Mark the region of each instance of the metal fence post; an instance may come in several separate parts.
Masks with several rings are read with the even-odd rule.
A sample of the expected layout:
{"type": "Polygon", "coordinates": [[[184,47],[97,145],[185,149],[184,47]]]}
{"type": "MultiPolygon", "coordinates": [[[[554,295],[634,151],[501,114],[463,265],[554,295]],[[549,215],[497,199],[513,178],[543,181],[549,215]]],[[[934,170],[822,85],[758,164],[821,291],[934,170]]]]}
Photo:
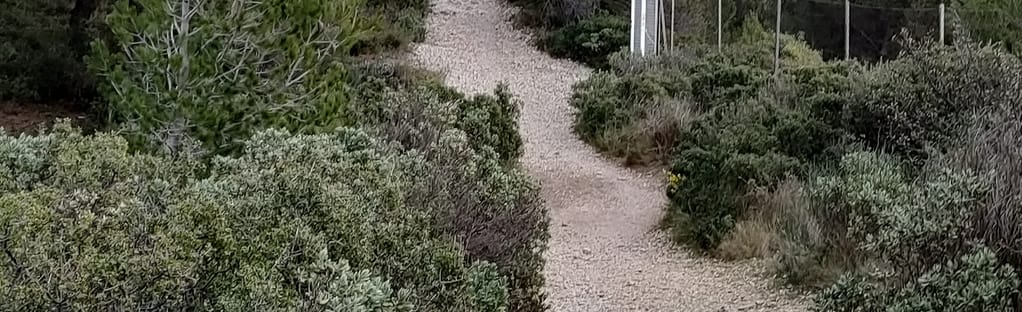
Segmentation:
{"type": "Polygon", "coordinates": [[[845,0],[845,58],[846,60],[850,59],[850,0],[845,0]]]}
{"type": "Polygon", "coordinates": [[[671,15],[670,21],[671,19],[670,30],[670,39],[669,37],[670,50],[672,51],[674,50],[675,30],[675,23],[676,25],[675,14],[676,14],[675,3],[676,0],[671,0],[671,15]]]}
{"type": "Polygon", "coordinates": [[[717,3],[718,4],[717,11],[717,26],[718,30],[717,35],[717,42],[718,52],[722,51],[722,31],[723,33],[722,24],[722,0],[718,0],[717,3]]]}
{"type": "Polygon", "coordinates": [[[777,16],[776,16],[775,39],[774,74],[776,77],[779,73],[780,63],[779,56],[780,58],[780,46],[781,26],[782,0],[777,0],[776,3],[777,16]]]}
{"type": "Polygon", "coordinates": [[[939,40],[941,45],[945,45],[945,4],[942,2],[939,7],[940,23],[940,36],[939,40]]]}

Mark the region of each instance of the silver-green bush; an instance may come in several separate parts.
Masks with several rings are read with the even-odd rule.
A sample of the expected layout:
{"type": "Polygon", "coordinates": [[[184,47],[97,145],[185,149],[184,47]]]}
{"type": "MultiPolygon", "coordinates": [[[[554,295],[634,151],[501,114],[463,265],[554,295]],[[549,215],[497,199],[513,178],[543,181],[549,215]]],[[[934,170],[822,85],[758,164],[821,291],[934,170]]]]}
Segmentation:
{"type": "Polygon", "coordinates": [[[12,181],[0,198],[0,225],[6,232],[0,264],[0,298],[0,311],[74,310],[359,311],[505,311],[508,299],[507,280],[493,264],[467,261],[464,249],[435,223],[431,211],[406,205],[404,194],[413,182],[402,169],[415,158],[392,150],[360,131],[342,129],[330,134],[295,136],[283,131],[262,131],[246,142],[240,156],[215,158],[208,177],[199,179],[190,162],[129,152],[127,141],[114,135],[83,136],[65,127],[38,138],[3,139],[11,153],[39,156],[32,166],[13,165],[18,159],[3,158],[3,181],[12,181]]]}
{"type": "Polygon", "coordinates": [[[538,187],[524,172],[507,162],[520,151],[520,140],[513,124],[516,120],[502,108],[516,103],[500,88],[496,98],[479,96],[466,100],[456,93],[449,97],[421,87],[412,92],[386,91],[382,101],[352,108],[370,131],[399,144],[403,150],[417,156],[406,171],[411,185],[406,193],[405,202],[418,210],[433,211],[436,223],[460,242],[471,259],[488,261],[497,265],[501,274],[509,279],[510,311],[543,311],[543,252],[546,246],[548,221],[545,208],[540,200],[538,187]],[[473,130],[477,133],[472,135],[465,133],[473,130]]]}
{"type": "Polygon", "coordinates": [[[1016,273],[1011,266],[1000,263],[995,253],[985,247],[977,247],[969,253],[940,265],[936,265],[917,278],[904,285],[885,283],[882,278],[874,276],[845,276],[816,298],[816,311],[841,312],[869,312],[876,311],[899,312],[963,311],[967,312],[1014,311],[1014,301],[1018,294],[1019,281],[1016,273]]]}

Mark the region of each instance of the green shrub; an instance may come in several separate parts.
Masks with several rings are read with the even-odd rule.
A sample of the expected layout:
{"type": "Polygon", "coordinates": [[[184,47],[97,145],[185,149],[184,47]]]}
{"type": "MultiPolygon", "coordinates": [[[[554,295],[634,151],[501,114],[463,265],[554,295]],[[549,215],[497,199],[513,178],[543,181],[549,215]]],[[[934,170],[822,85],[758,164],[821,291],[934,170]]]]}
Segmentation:
{"type": "Polygon", "coordinates": [[[692,75],[692,95],[696,102],[701,104],[701,109],[708,109],[718,105],[733,103],[756,95],[761,87],[767,83],[768,73],[763,70],[743,65],[733,66],[725,64],[725,60],[712,60],[699,65],[692,75]]]}
{"type": "Polygon", "coordinates": [[[517,119],[508,111],[517,109],[504,87],[498,88],[497,97],[479,96],[467,100],[459,93],[428,86],[406,86],[402,87],[384,87],[380,101],[355,105],[353,110],[368,130],[397,143],[405,150],[423,157],[406,170],[412,184],[406,193],[405,202],[418,210],[435,211],[434,217],[443,231],[456,238],[464,247],[469,258],[494,263],[502,276],[507,277],[510,311],[543,311],[543,252],[546,246],[548,222],[545,209],[540,200],[538,186],[510,161],[517,158],[521,143],[516,128],[517,119]],[[501,133],[497,139],[486,134],[501,133]],[[475,118],[474,122],[466,122],[466,118],[475,118]]]}
{"type": "Polygon", "coordinates": [[[886,311],[886,307],[888,303],[888,298],[884,298],[883,291],[880,286],[867,277],[849,274],[843,276],[830,287],[822,292],[815,300],[814,311],[843,312],[863,312],[886,311]]]}
{"type": "Polygon", "coordinates": [[[119,1],[107,19],[114,38],[111,47],[96,42],[92,66],[102,77],[101,91],[110,102],[110,112],[114,120],[125,123],[129,140],[134,144],[149,143],[156,146],[171,146],[176,143],[159,139],[165,132],[179,132],[195,138],[211,150],[238,151],[240,142],[259,128],[276,127],[301,132],[330,129],[345,122],[347,88],[344,84],[345,70],[336,58],[347,54],[363,32],[357,17],[361,2],[315,0],[246,2],[241,7],[219,2],[196,2],[195,14],[179,15],[187,2],[159,0],[119,1]]]}
{"type": "Polygon", "coordinates": [[[837,141],[837,132],[811,114],[781,105],[767,96],[738,103],[716,107],[700,117],[689,129],[681,134],[682,138],[674,157],[671,173],[682,178],[681,182],[668,192],[673,204],[668,214],[689,214],[694,227],[674,226],[675,231],[691,232],[677,237],[695,238],[697,245],[703,248],[713,248],[730,229],[733,222],[742,217],[747,204],[741,199],[754,187],[771,188],[788,175],[798,174],[809,160],[824,157],[829,147],[837,141]]]}
{"type": "Polygon", "coordinates": [[[491,263],[468,262],[461,245],[443,235],[430,210],[405,205],[403,193],[413,185],[401,168],[416,158],[391,151],[360,131],[342,129],[330,135],[294,136],[278,130],[256,133],[238,157],[217,157],[208,178],[197,179],[189,163],[130,153],[125,140],[108,134],[86,137],[62,128],[54,133],[8,145],[26,155],[42,155],[35,165],[21,168],[4,162],[5,182],[20,177],[26,183],[0,195],[0,221],[9,232],[3,248],[8,260],[0,263],[0,293],[4,294],[3,310],[24,311],[59,309],[114,310],[135,308],[246,311],[254,310],[379,311],[504,311],[507,301],[506,280],[491,263]]]}
{"type": "Polygon", "coordinates": [[[1022,94],[1017,92],[1022,66],[1018,59],[993,47],[964,43],[949,48],[909,42],[910,48],[898,59],[875,67],[851,78],[855,82],[846,113],[846,123],[850,132],[877,149],[884,149],[910,160],[919,167],[928,157],[945,152],[945,148],[962,134],[969,121],[970,112],[1022,101],[1022,94]]]}
{"type": "Polygon", "coordinates": [[[458,101],[458,110],[456,127],[466,132],[469,136],[473,146],[479,149],[485,147],[491,148],[498,154],[500,159],[506,161],[512,161],[518,158],[523,152],[523,143],[519,133],[517,120],[520,114],[521,102],[511,94],[506,84],[500,84],[494,92],[495,96],[481,95],[476,95],[471,98],[458,101]]]}
{"type": "Polygon", "coordinates": [[[1014,311],[1014,299],[1018,294],[1019,281],[1016,273],[1011,267],[1000,263],[994,252],[986,248],[980,247],[962,257],[949,261],[944,265],[937,265],[906,285],[887,285],[874,279],[846,276],[819,296],[816,300],[816,311],[886,311],[893,312],[926,311],[1014,311]]]}
{"type": "MultiPolygon", "coordinates": [[[[740,27],[734,35],[732,40],[725,45],[721,54],[732,65],[743,65],[763,70],[773,70],[774,66],[775,42],[774,34],[766,31],[757,16],[750,16],[743,19],[740,27]]],[[[819,51],[812,50],[802,37],[781,33],[781,57],[780,61],[781,69],[795,69],[806,66],[812,67],[821,66],[825,64],[819,51]]]]}
{"type": "Polygon", "coordinates": [[[815,201],[824,203],[848,219],[848,235],[856,240],[863,250],[897,268],[899,276],[915,276],[933,265],[961,254],[971,229],[972,214],[980,207],[988,186],[978,177],[965,172],[942,170],[927,177],[920,185],[912,185],[907,182],[896,162],[889,158],[871,153],[851,153],[842,159],[838,178],[821,178],[817,185],[815,201]]]}
{"type": "Polygon", "coordinates": [[[426,31],[425,19],[430,11],[430,3],[426,0],[365,0],[366,12],[361,15],[366,17],[359,17],[364,22],[373,24],[372,30],[364,36],[354,45],[353,50],[354,54],[368,54],[382,52],[388,50],[402,48],[413,42],[418,42],[425,39],[426,31]]]}
{"type": "MultiPolygon", "coordinates": [[[[1016,1],[1004,0],[989,0],[987,1],[954,1],[955,11],[961,21],[961,27],[968,31],[968,35],[979,41],[998,44],[1017,55],[1022,55],[1022,24],[1012,17],[1022,13],[1022,5],[1016,1]]],[[[956,37],[963,34],[955,33],[956,37]]]]}
{"type": "Polygon", "coordinates": [[[863,245],[864,249],[878,254],[903,270],[911,272],[913,268],[924,267],[957,254],[961,254],[972,227],[971,222],[974,213],[980,206],[988,188],[984,180],[967,172],[957,172],[945,170],[929,178],[927,182],[909,196],[904,204],[881,208],[873,221],[868,217],[861,218],[866,220],[865,224],[857,224],[855,214],[850,228],[855,234],[860,226],[868,228],[875,227],[879,229],[878,233],[866,236],[863,245]]]}
{"type": "Polygon", "coordinates": [[[612,155],[624,157],[627,163],[645,163],[666,159],[669,152],[681,143],[690,122],[700,114],[713,115],[712,108],[746,101],[768,91],[776,94],[790,108],[808,112],[796,114],[785,130],[779,130],[783,135],[782,140],[798,140],[789,145],[794,156],[807,156],[829,147],[830,139],[839,134],[826,129],[840,127],[840,113],[845,104],[840,96],[847,89],[849,66],[823,63],[818,54],[796,39],[785,37],[785,44],[792,52],[782,56],[792,67],[784,69],[779,85],[774,87],[768,71],[772,66],[772,60],[761,62],[749,58],[762,49],[773,49],[770,37],[753,18],[746,22],[748,29],[723,53],[714,52],[712,48],[698,45],[644,59],[621,51],[608,58],[608,71],[599,71],[575,86],[570,105],[576,108],[574,130],[583,140],[612,155]],[[799,135],[821,134],[820,140],[803,148],[807,140],[799,135]]]}
{"type": "MultiPolygon", "coordinates": [[[[754,186],[770,188],[790,174],[797,174],[807,161],[836,158],[842,150],[839,145],[843,138],[839,116],[844,102],[839,97],[846,89],[848,67],[841,64],[823,64],[818,55],[803,46],[792,49],[793,61],[799,66],[783,71],[779,80],[771,80],[764,64],[742,59],[739,54],[718,54],[699,47],[645,59],[618,53],[610,58],[611,70],[598,72],[575,86],[571,104],[575,109],[574,131],[585,141],[615,156],[624,156],[627,163],[647,163],[651,160],[665,160],[668,152],[674,149],[672,173],[679,180],[669,191],[674,203],[664,223],[674,229],[675,238],[694,241],[703,248],[714,248],[742,215],[746,204],[741,198],[754,186]]],[[[766,46],[768,36],[753,19],[746,33],[733,48],[749,52],[766,46]]]]}
{"type": "Polygon", "coordinates": [[[550,33],[543,40],[542,46],[553,56],[558,57],[568,58],[596,68],[605,68],[609,66],[607,57],[627,46],[629,42],[629,22],[625,17],[605,14],[600,14],[565,26],[550,33]]]}
{"type": "Polygon", "coordinates": [[[576,84],[569,104],[575,108],[573,130],[583,140],[614,156],[624,157],[628,164],[641,164],[663,161],[676,144],[680,133],[688,124],[695,113],[687,97],[690,83],[687,76],[692,58],[686,54],[666,54],[652,58],[641,58],[622,52],[610,56],[611,70],[594,73],[591,77],[576,84]]]}
{"type": "Polygon", "coordinates": [[[539,189],[525,173],[505,165],[495,158],[491,150],[485,149],[477,153],[473,151],[460,131],[447,131],[426,154],[426,164],[412,171],[414,186],[409,190],[406,200],[410,206],[437,211],[435,215],[440,225],[463,245],[469,258],[494,263],[502,276],[507,278],[509,295],[509,309],[516,311],[544,311],[542,286],[544,281],[542,270],[544,263],[542,254],[546,247],[548,221],[545,208],[540,200],[539,189]]]}
{"type": "Polygon", "coordinates": [[[623,106],[633,104],[633,102],[622,99],[618,93],[628,89],[636,84],[624,81],[616,75],[606,72],[596,72],[588,79],[578,83],[573,87],[574,91],[570,103],[576,110],[574,114],[574,131],[585,141],[591,141],[611,129],[618,129],[629,123],[634,116],[634,110],[623,106]]]}
{"type": "Polygon", "coordinates": [[[760,154],[730,154],[720,151],[709,151],[698,148],[690,148],[676,154],[676,159],[670,171],[680,180],[677,186],[667,191],[672,203],[668,211],[667,224],[674,232],[675,240],[694,242],[700,248],[713,249],[728,233],[742,214],[745,204],[742,199],[749,186],[763,185],[768,187],[786,174],[798,168],[799,162],[792,158],[774,153],[760,154]],[[691,220],[684,224],[671,224],[676,220],[691,220]]]}
{"type": "MultiPolygon", "coordinates": [[[[811,215],[795,215],[781,216],[782,222],[798,224],[797,219],[813,219],[826,222],[826,226],[810,237],[787,231],[781,233],[788,248],[782,248],[778,255],[781,271],[792,281],[816,284],[815,276],[833,276],[833,272],[813,270],[832,267],[855,274],[866,267],[879,268],[879,274],[870,278],[845,278],[836,282],[825,295],[821,310],[856,311],[871,311],[876,307],[859,302],[865,300],[890,308],[904,303],[895,303],[906,300],[930,300],[959,291],[955,289],[937,289],[927,282],[936,279],[953,279],[939,283],[961,283],[962,276],[944,277],[933,272],[941,270],[940,265],[965,258],[969,251],[968,245],[973,236],[974,213],[981,210],[988,188],[987,181],[964,170],[937,169],[920,177],[918,182],[910,182],[897,158],[868,152],[858,152],[845,155],[832,176],[820,176],[810,187],[806,198],[812,209],[811,215]],[[928,290],[930,298],[912,298],[920,287],[932,287],[928,290]],[[892,289],[904,288],[895,296],[892,289]],[[914,287],[904,283],[920,283],[914,287]]],[[[923,307],[923,311],[943,311],[944,307],[936,310],[923,307]]],[[[953,270],[944,275],[964,274],[953,270]]]]}

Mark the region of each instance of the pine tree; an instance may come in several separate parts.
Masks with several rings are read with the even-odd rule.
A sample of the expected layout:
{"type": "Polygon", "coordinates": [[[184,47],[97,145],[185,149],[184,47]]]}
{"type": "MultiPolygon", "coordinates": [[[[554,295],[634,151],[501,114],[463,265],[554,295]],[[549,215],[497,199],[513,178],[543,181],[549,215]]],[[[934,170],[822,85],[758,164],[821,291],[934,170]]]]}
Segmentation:
{"type": "Polygon", "coordinates": [[[339,61],[357,40],[361,32],[356,17],[363,4],[357,1],[298,0],[217,1],[213,0],[122,0],[115,4],[107,20],[113,39],[112,48],[98,42],[93,43],[94,56],[89,65],[101,76],[101,91],[109,101],[111,118],[127,125],[132,143],[177,150],[182,143],[181,135],[199,140],[208,149],[219,151],[237,151],[239,138],[247,138],[254,130],[273,127],[303,132],[343,125],[346,102],[345,70],[339,61]]]}

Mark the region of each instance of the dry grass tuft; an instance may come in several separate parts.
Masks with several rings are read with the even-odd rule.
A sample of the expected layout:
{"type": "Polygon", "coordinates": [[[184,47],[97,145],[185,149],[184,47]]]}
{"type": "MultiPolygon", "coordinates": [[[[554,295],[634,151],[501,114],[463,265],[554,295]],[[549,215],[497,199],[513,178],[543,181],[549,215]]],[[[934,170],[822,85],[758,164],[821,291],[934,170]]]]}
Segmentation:
{"type": "Polygon", "coordinates": [[[755,258],[767,258],[772,256],[778,242],[778,236],[774,228],[769,224],[756,220],[746,220],[737,223],[735,227],[721,243],[717,248],[716,253],[717,257],[726,260],[741,260],[755,258]]]}
{"type": "Polygon", "coordinates": [[[626,165],[640,165],[654,163],[668,158],[673,148],[680,139],[680,134],[697,115],[694,111],[691,102],[677,99],[661,99],[657,100],[644,101],[643,113],[641,118],[618,130],[604,132],[594,144],[612,155],[621,157],[626,165]]]}

